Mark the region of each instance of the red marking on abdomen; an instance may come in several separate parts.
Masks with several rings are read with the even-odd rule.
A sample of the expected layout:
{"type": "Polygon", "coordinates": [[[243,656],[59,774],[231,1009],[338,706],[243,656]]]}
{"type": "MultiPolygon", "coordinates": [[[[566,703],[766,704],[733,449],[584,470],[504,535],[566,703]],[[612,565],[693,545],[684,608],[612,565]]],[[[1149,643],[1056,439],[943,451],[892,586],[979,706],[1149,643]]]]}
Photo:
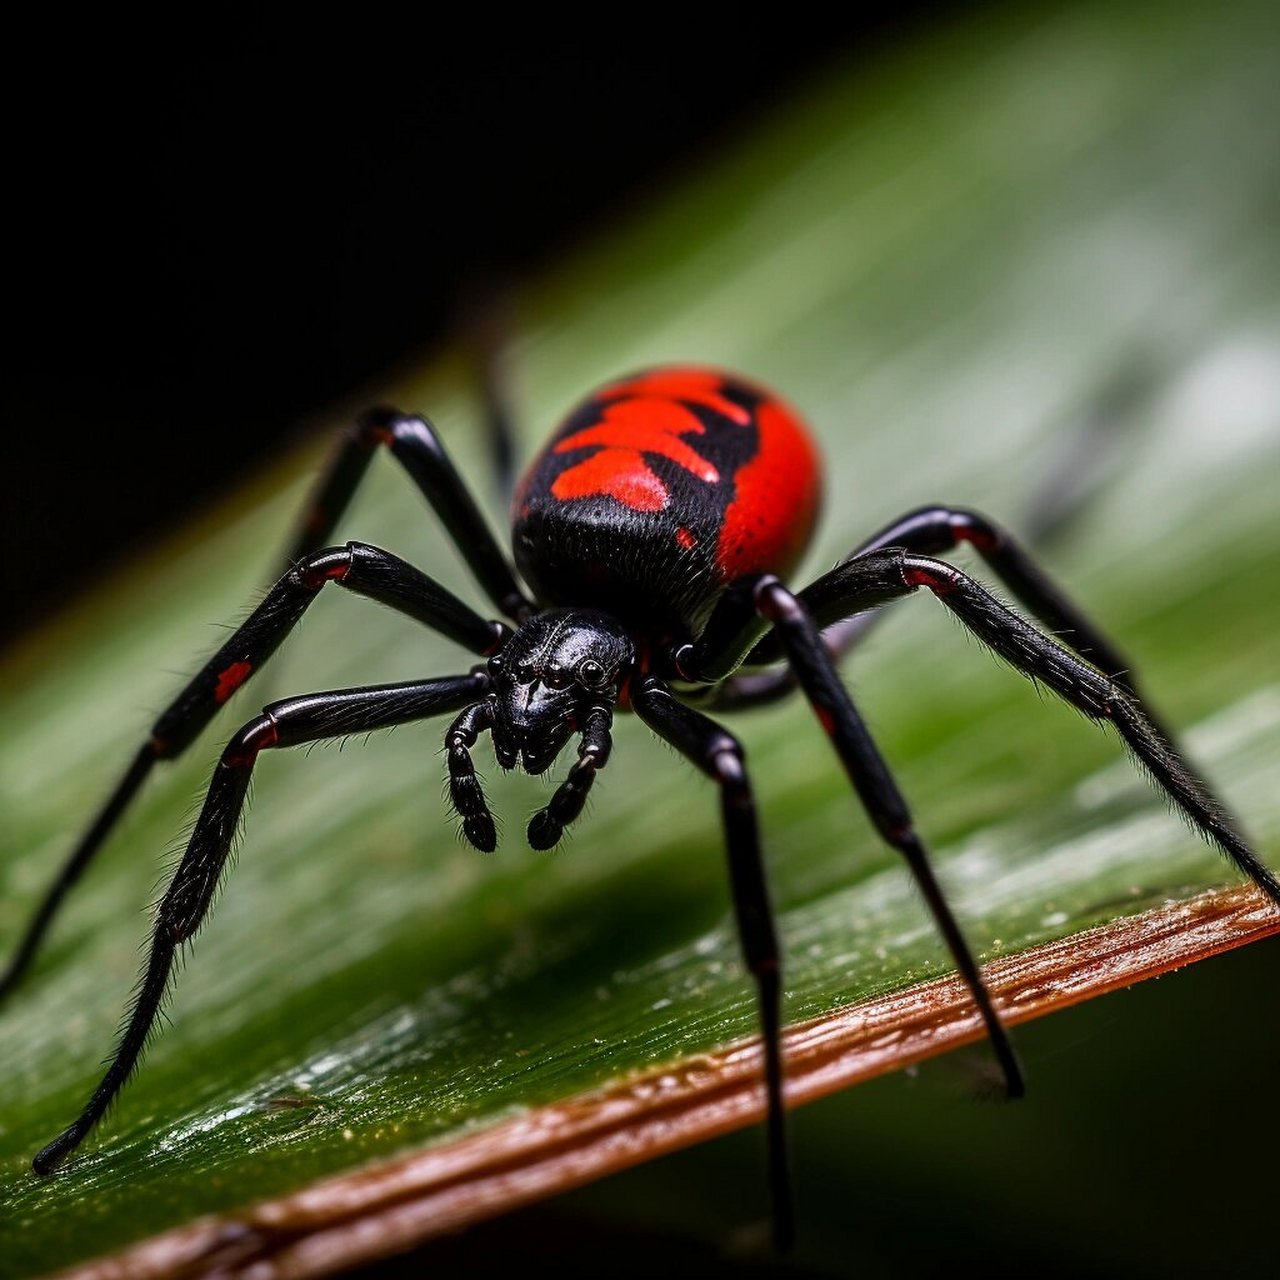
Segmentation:
{"type": "Polygon", "coordinates": [[[214,693],[215,701],[220,705],[225,702],[246,679],[252,674],[253,668],[252,664],[242,660],[232,664],[219,673],[214,693]]]}
{"type": "Polygon", "coordinates": [[[726,510],[717,546],[716,563],[723,580],[731,581],[747,574],[766,572],[784,574],[794,567],[807,544],[816,519],[820,498],[820,466],[816,448],[799,418],[778,402],[766,399],[757,409],[758,453],[736,473],[736,495],[726,510]]]}
{"type": "Polygon", "coordinates": [[[680,437],[705,433],[701,422],[689,408],[670,400],[649,398],[625,400],[605,407],[600,423],[576,432],[557,443],[554,452],[562,453],[596,445],[604,447],[560,474],[551,485],[551,494],[560,500],[608,495],[634,510],[649,512],[664,509],[669,496],[666,485],[648,466],[645,453],[663,455],[705,483],[714,483],[720,478],[717,470],[680,437]]]}
{"type": "Polygon", "coordinates": [[[686,527],[681,526],[676,529],[674,537],[678,545],[686,550],[693,550],[698,544],[698,540],[694,533],[686,527]]]}
{"type": "Polygon", "coordinates": [[[750,426],[751,414],[749,410],[724,396],[725,376],[713,370],[684,367],[655,370],[607,387],[598,393],[599,399],[606,400],[639,398],[686,402],[701,405],[741,426],[750,426]]]}

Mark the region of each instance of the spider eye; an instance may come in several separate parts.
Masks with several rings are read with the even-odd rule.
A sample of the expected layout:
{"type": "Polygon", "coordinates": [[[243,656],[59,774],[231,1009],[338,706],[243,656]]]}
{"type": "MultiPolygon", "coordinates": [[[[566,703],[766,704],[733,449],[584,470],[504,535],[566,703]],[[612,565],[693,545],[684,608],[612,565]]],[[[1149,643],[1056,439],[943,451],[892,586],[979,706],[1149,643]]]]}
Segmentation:
{"type": "Polygon", "coordinates": [[[535,670],[531,663],[521,662],[516,666],[515,675],[518,683],[523,684],[531,684],[535,677],[535,670]]]}
{"type": "Polygon", "coordinates": [[[498,675],[506,668],[501,653],[496,653],[488,659],[488,671],[493,675],[498,675]]]}
{"type": "Polygon", "coordinates": [[[568,686],[571,681],[569,673],[563,668],[553,667],[546,673],[546,682],[552,689],[562,689],[568,686]]]}
{"type": "Polygon", "coordinates": [[[604,683],[605,671],[601,663],[593,659],[587,659],[580,664],[578,671],[578,676],[582,683],[592,688],[598,688],[604,683]]]}

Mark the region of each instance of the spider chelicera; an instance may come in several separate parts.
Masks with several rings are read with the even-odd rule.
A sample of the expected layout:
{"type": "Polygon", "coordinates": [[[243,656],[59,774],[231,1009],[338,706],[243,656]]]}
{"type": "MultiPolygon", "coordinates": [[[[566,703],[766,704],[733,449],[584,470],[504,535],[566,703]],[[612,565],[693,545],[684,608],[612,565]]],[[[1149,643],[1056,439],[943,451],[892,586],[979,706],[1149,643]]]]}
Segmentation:
{"type": "Polygon", "coordinates": [[[283,578],[162,714],[42,902],[0,982],[1,996],[19,981],[69,887],[83,872],[156,762],[181,755],[235,690],[258,671],[327,583],[337,584],[416,619],[487,661],[462,675],[320,693],[273,702],[232,736],[219,761],[186,851],[160,902],[138,994],[107,1070],[79,1118],[34,1157],[34,1169],[47,1174],[83,1141],[132,1072],[156,1018],[178,951],[205,919],[232,844],[258,753],[452,714],[446,740],[450,794],[467,840],[482,851],[496,847],[497,831],[469,753],[487,731],[500,766],[541,775],[576,736],[576,760],[526,831],[533,848],[551,848],[581,812],[597,774],[609,761],[614,708],[628,709],[705,773],[719,788],[734,907],[746,963],[757,984],[765,1058],[770,1173],[776,1237],[784,1244],[793,1232],[783,1115],[779,961],[751,786],[740,743],[706,713],[759,705],[799,689],[807,698],[879,835],[905,858],[979,1010],[1011,1096],[1024,1091],[1019,1063],[980,972],[940,889],[906,803],[835,668],[879,607],[924,588],[998,656],[1094,720],[1109,722],[1174,805],[1278,906],[1280,882],[1256,855],[1144,705],[1124,659],[1000,526],[974,511],[943,506],[919,508],[881,529],[832,570],[794,594],[783,582],[808,544],[820,500],[820,464],[806,430],[793,411],[769,391],[730,373],[699,367],[665,367],[609,384],[570,413],[526,472],[513,503],[514,557],[525,591],[427,420],[383,408],[364,414],[336,454],[303,521],[283,578]],[[503,621],[487,619],[412,565],[367,543],[324,546],[378,447],[386,446],[424,493],[503,621]],[[1044,631],[938,556],[964,543],[973,547],[1044,631]]]}

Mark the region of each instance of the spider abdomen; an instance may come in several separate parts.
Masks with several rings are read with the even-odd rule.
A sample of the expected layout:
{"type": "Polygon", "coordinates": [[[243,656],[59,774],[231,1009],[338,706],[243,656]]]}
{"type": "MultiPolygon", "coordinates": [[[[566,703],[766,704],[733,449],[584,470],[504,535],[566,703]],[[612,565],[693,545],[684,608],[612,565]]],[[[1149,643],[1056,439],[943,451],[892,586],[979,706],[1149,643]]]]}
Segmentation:
{"type": "Polygon", "coordinates": [[[815,445],[795,411],[766,389],[726,372],[700,366],[672,366],[647,371],[603,387],[582,401],[567,417],[529,467],[518,487],[513,509],[513,539],[516,564],[543,604],[572,605],[590,602],[648,633],[695,634],[728,583],[755,573],[787,574],[796,564],[808,543],[820,503],[820,463],[815,445]]]}

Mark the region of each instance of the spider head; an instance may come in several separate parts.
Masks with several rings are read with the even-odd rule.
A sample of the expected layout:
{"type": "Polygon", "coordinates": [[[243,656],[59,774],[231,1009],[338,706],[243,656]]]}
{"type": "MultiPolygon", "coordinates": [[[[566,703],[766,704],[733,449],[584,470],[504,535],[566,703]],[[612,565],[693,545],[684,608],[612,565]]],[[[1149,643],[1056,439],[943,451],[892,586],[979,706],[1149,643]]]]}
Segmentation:
{"type": "Polygon", "coordinates": [[[589,610],[559,609],[543,612],[526,621],[489,661],[493,715],[492,738],[499,765],[508,770],[519,764],[527,773],[544,773],[574,733],[582,727],[588,710],[597,705],[612,706],[635,660],[635,647],[620,623],[605,614],[589,610]]]}

